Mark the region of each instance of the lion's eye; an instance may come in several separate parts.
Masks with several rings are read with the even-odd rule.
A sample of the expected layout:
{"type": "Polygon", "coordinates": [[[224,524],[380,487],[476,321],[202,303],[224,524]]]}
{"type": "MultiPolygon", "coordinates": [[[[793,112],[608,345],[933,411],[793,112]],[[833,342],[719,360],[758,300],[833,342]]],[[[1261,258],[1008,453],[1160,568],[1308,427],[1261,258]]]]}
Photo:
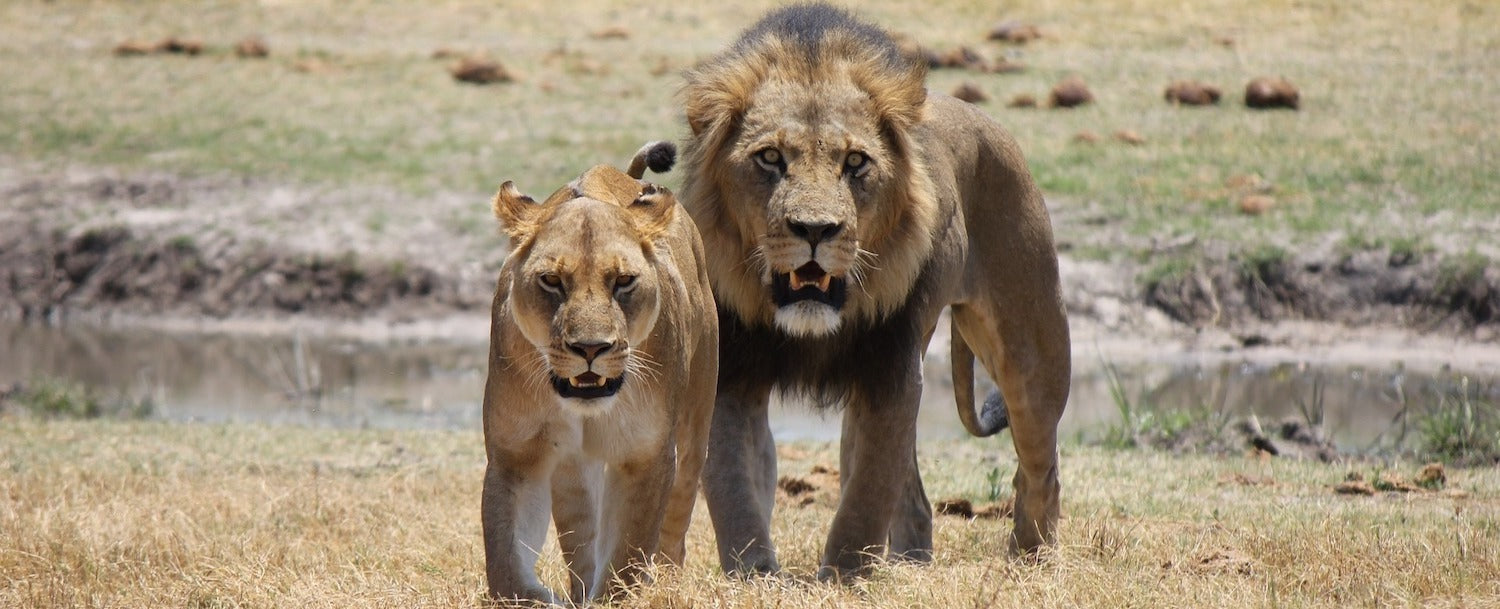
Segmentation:
{"type": "Polygon", "coordinates": [[[845,172],[849,174],[860,175],[867,165],[869,160],[867,156],[860,152],[851,152],[846,155],[844,164],[845,172]]]}
{"type": "Polygon", "coordinates": [[[782,171],[784,158],[778,149],[772,148],[767,148],[756,153],[754,156],[758,164],[767,169],[773,171],[782,171]]]}
{"type": "Polygon", "coordinates": [[[618,289],[627,289],[635,284],[637,277],[633,275],[622,274],[615,277],[615,287],[618,289]]]}
{"type": "Polygon", "coordinates": [[[554,273],[545,273],[538,276],[538,281],[541,286],[549,291],[559,291],[562,286],[562,280],[560,276],[554,273]]]}

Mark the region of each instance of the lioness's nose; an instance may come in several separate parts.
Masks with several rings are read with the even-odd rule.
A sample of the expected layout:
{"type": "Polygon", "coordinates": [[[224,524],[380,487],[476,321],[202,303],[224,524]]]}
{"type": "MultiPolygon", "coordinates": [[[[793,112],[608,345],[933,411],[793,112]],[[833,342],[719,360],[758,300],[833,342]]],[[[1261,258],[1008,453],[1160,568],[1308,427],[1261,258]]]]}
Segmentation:
{"type": "Polygon", "coordinates": [[[787,222],[788,228],[793,234],[806,240],[812,245],[816,245],[826,239],[832,238],[841,231],[843,225],[834,223],[805,223],[789,220],[787,222]]]}
{"type": "Polygon", "coordinates": [[[607,351],[613,346],[609,343],[599,343],[569,343],[568,348],[586,359],[585,360],[591,362],[597,357],[607,351]]]}

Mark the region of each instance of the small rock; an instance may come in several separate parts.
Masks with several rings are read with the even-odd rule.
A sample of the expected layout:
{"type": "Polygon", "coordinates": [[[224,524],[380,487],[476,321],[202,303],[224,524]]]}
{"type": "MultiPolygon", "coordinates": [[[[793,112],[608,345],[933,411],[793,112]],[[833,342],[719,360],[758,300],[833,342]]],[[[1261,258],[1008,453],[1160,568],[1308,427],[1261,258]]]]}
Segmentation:
{"type": "Polygon", "coordinates": [[[1035,108],[1038,104],[1034,95],[1023,93],[1015,96],[1008,102],[1007,106],[1013,108],[1035,108]]]}
{"type": "Polygon", "coordinates": [[[1056,108],[1071,108],[1092,102],[1094,98],[1091,92],[1081,78],[1074,76],[1065,79],[1054,86],[1050,94],[1051,105],[1056,108]]]}
{"type": "Polygon", "coordinates": [[[1147,141],[1145,137],[1133,130],[1124,129],[1117,131],[1114,135],[1115,139],[1128,144],[1135,145],[1142,145],[1147,141]]]}
{"type": "Polygon", "coordinates": [[[1006,42],[1017,44],[1024,44],[1042,37],[1040,29],[1034,25],[1012,20],[999,23],[992,27],[987,36],[987,40],[1006,42]]]}
{"type": "Polygon", "coordinates": [[[957,86],[951,93],[953,97],[972,104],[989,101],[990,96],[972,82],[964,81],[957,86]]]}
{"type": "Polygon", "coordinates": [[[1284,78],[1280,77],[1258,77],[1248,83],[1245,90],[1245,106],[1256,109],[1266,109],[1285,108],[1295,110],[1299,108],[1300,92],[1294,85],[1284,78]]]}
{"type": "Polygon", "coordinates": [[[461,59],[459,63],[449,68],[450,74],[458,81],[476,84],[488,84],[498,82],[509,82],[515,78],[499,63],[487,58],[471,56],[461,59]]]}
{"type": "Polygon", "coordinates": [[[266,58],[269,54],[269,48],[263,39],[256,37],[251,37],[240,41],[234,46],[234,51],[237,56],[243,58],[266,58]]]}
{"type": "Polygon", "coordinates": [[[1275,199],[1267,195],[1255,194],[1249,194],[1241,197],[1238,202],[1238,206],[1239,210],[1242,214],[1254,216],[1261,215],[1267,212],[1274,207],[1276,203],[1275,199]]]}
{"type": "Polygon", "coordinates": [[[1173,81],[1164,92],[1164,97],[1166,101],[1173,104],[1195,106],[1217,104],[1222,96],[1221,91],[1216,87],[1192,80],[1173,81]]]}

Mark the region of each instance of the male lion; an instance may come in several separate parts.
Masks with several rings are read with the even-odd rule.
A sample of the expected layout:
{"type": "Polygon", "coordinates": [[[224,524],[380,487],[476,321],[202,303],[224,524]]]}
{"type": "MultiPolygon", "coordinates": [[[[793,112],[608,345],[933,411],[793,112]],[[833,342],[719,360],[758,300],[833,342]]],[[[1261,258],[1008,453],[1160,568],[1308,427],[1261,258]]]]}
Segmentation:
{"type": "Polygon", "coordinates": [[[779,569],[769,531],[777,462],[766,415],[772,387],[844,407],[841,448],[842,496],[825,545],[819,576],[829,578],[861,573],[883,553],[925,561],[931,554],[931,512],[916,467],[914,435],[922,382],[922,358],[943,308],[951,305],[955,385],[960,416],[974,435],[994,434],[1010,422],[1018,457],[1012,552],[1027,553],[1053,540],[1060,508],[1056,428],[1069,394],[1070,344],[1048,214],[1016,143],[999,125],[973,106],[924,89],[925,65],[900,51],[886,33],[826,4],[809,4],[777,9],[747,31],[732,47],[690,71],[683,91],[690,134],[685,146],[683,200],[713,255],[708,268],[719,307],[721,372],[703,481],[723,566],[727,572],[773,572],[779,569]],[[977,416],[972,399],[973,352],[1002,389],[977,416]]]}
{"type": "Polygon", "coordinates": [[[539,205],[505,181],[492,206],[514,248],[501,269],[493,305],[489,373],[482,407],[487,463],[481,507],[489,593],[496,599],[521,598],[555,602],[559,599],[538,581],[534,568],[552,516],[571,579],[569,599],[577,603],[640,577],[639,563],[657,555],[680,565],[705,451],[717,366],[717,322],[700,237],[667,189],[640,181],[648,152],[656,157],[651,167],[659,172],[670,167],[675,151],[667,144],[642,149],[628,175],[608,165],[595,167],[539,205]]]}

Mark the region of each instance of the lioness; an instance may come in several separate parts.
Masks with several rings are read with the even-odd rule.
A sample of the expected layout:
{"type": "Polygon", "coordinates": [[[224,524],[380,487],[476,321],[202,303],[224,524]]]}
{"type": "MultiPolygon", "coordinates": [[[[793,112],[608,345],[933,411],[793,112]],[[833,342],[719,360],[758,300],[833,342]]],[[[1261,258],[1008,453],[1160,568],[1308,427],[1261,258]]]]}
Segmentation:
{"type": "Polygon", "coordinates": [[[779,569],[769,532],[777,460],[766,418],[771,389],[809,396],[824,405],[844,405],[841,450],[842,496],[827,539],[818,574],[825,578],[861,573],[884,552],[921,561],[931,558],[931,512],[916,467],[914,434],[922,383],[922,358],[943,308],[951,305],[957,405],[967,428],[978,436],[996,433],[1009,419],[1018,456],[1012,552],[1029,552],[1052,540],[1060,509],[1056,427],[1069,394],[1070,341],[1047,210],[1014,140],[980,109],[924,89],[925,64],[901,52],[886,33],[824,3],[779,8],[746,31],[729,49],[689,71],[683,93],[690,134],[684,150],[683,200],[713,255],[709,271],[719,308],[721,372],[703,481],[723,567],[730,572],[772,572],[779,569]],[[976,415],[971,384],[974,351],[1003,391],[976,415]]]}
{"type": "Polygon", "coordinates": [[[717,367],[717,323],[700,238],[668,189],[640,181],[648,155],[658,173],[670,167],[675,151],[668,145],[643,148],[628,174],[609,166],[595,167],[539,204],[505,181],[493,202],[493,210],[513,247],[501,270],[493,303],[489,373],[483,401],[483,426],[488,459],[481,506],[489,594],[497,599],[523,598],[557,603],[558,597],[540,583],[534,569],[552,516],[571,579],[569,598],[576,603],[597,596],[603,589],[637,579],[641,562],[655,555],[680,564],[705,452],[717,367]]]}

